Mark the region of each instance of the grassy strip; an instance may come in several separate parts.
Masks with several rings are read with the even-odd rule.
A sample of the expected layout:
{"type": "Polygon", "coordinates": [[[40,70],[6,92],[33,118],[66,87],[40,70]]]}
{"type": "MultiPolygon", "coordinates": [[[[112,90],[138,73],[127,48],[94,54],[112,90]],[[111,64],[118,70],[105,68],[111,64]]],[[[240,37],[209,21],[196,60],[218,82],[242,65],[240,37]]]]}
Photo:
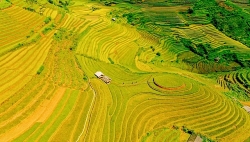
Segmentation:
{"type": "Polygon", "coordinates": [[[73,135],[79,135],[80,132],[76,133],[74,129],[79,127],[81,130],[84,125],[84,123],[81,123],[86,121],[86,117],[91,101],[89,99],[91,98],[91,94],[87,94],[87,92],[84,93],[86,94],[81,93],[78,98],[75,106],[74,109],[70,115],[65,122],[62,123],[62,125],[59,130],[57,130],[55,135],[53,135],[53,138],[49,140],[52,141],[68,141],[72,134],[73,135]],[[71,132],[65,131],[66,130],[71,130],[71,132]],[[82,120],[84,120],[85,118],[85,121],[82,120]],[[81,122],[78,122],[79,121],[81,122]],[[81,124],[78,124],[79,123],[81,124]]]}
{"type": "MultiPolygon", "coordinates": [[[[93,94],[92,90],[88,90],[88,91],[84,93],[87,93],[83,95],[87,95],[89,100],[90,97],[92,99],[88,101],[86,101],[88,102],[84,104],[84,108],[89,111],[82,111],[82,112],[79,116],[77,125],[75,125],[74,133],[73,133],[71,137],[72,139],[72,141],[76,141],[79,136],[83,130],[85,124],[87,124],[85,128],[87,128],[88,123],[84,123],[89,120],[86,120],[88,114],[90,110],[89,110],[91,106],[91,103],[93,98],[93,94]],[[83,120],[85,119],[85,121],[81,121],[83,120]]],[[[82,109],[82,104],[81,107],[82,109]]]]}
{"type": "Polygon", "coordinates": [[[67,104],[62,111],[62,113],[58,116],[56,120],[52,125],[41,138],[41,139],[38,140],[42,141],[48,141],[49,139],[52,135],[57,129],[60,129],[60,125],[63,121],[68,115],[72,110],[74,106],[77,101],[76,101],[79,95],[79,91],[77,90],[78,91],[73,91],[70,95],[70,97],[67,103],[67,104]]]}
{"type": "Polygon", "coordinates": [[[63,107],[67,102],[70,95],[70,91],[68,88],[65,93],[63,98],[62,98],[53,112],[53,113],[46,122],[39,126],[37,130],[26,140],[29,141],[35,141],[44,130],[46,130],[47,126],[51,124],[49,123],[53,123],[53,120],[56,119],[57,115],[60,113],[63,108],[63,107]]]}
{"type": "MultiPolygon", "coordinates": [[[[31,105],[28,109],[22,107],[22,108],[18,108],[22,111],[23,111],[22,115],[19,115],[10,122],[5,125],[0,129],[1,131],[0,133],[6,132],[8,130],[14,127],[18,124],[23,120],[26,118],[33,112],[37,109],[42,102],[46,96],[46,93],[38,97],[36,97],[37,101],[31,105]],[[21,110],[23,109],[25,110],[21,110]]],[[[40,91],[39,89],[38,93],[40,91]]]]}
{"type": "Polygon", "coordinates": [[[27,130],[27,131],[17,138],[12,141],[14,142],[19,142],[23,141],[35,131],[41,124],[42,123],[35,123],[32,127],[27,130]]]}
{"type": "Polygon", "coordinates": [[[250,142],[250,137],[244,141],[245,142],[250,142]]]}

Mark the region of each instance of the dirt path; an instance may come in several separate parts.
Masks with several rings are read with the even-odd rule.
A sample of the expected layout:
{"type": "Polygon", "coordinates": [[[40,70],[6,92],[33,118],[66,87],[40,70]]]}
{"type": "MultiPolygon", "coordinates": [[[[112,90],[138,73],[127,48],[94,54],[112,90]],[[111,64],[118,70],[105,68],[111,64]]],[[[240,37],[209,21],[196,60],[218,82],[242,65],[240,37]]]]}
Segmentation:
{"type": "Polygon", "coordinates": [[[90,81],[89,84],[90,87],[93,91],[94,96],[93,97],[89,111],[88,111],[86,120],[83,128],[82,131],[78,137],[79,138],[75,141],[78,142],[79,141],[85,130],[86,128],[86,133],[84,137],[83,136],[83,140],[85,138],[87,133],[88,133],[88,129],[90,122],[90,118],[91,118],[94,107],[95,102],[96,98],[96,92],[91,83],[90,81]]]}

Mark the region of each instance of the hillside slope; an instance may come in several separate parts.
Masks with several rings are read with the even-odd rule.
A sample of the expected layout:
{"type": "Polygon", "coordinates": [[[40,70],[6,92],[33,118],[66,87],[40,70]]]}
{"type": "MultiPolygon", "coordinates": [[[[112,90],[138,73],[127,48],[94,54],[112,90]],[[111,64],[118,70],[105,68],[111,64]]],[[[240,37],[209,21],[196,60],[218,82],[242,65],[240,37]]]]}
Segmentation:
{"type": "Polygon", "coordinates": [[[250,74],[247,65],[249,47],[227,36],[211,25],[207,19],[197,19],[205,25],[196,24],[194,19],[189,19],[182,14],[196,1],[182,1],[162,2],[146,1],[141,4],[133,4],[121,2],[108,4],[103,2],[85,1],[80,0],[51,2],[45,1],[20,1],[14,0],[0,11],[0,43],[0,141],[12,141],[16,142],[25,141],[56,141],[60,142],[69,141],[82,141],[91,142],[112,141],[116,142],[159,141],[186,142],[191,135],[198,135],[207,141],[236,142],[243,142],[250,138],[250,115],[242,107],[241,101],[249,101],[249,90],[250,74]],[[98,70],[112,79],[109,85],[94,75],[98,70]],[[221,58],[220,62],[213,61],[215,54],[221,58]],[[233,56],[236,55],[238,60],[246,57],[242,65],[233,56]],[[150,13],[152,17],[142,17],[146,13],[150,13]],[[188,21],[194,21],[190,25],[186,25],[188,21]],[[233,55],[230,61],[226,56],[233,55]]]}

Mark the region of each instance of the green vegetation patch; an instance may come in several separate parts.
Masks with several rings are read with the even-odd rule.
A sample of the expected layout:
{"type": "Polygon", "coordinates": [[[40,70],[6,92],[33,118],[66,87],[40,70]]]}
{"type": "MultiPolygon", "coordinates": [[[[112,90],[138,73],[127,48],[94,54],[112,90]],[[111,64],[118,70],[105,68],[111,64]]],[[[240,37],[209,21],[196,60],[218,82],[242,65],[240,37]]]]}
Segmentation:
{"type": "Polygon", "coordinates": [[[44,34],[46,34],[53,30],[55,27],[55,25],[53,23],[47,27],[44,28],[42,32],[44,34]]]}
{"type": "Polygon", "coordinates": [[[203,1],[198,1],[194,4],[193,9],[193,13],[188,15],[195,18],[195,14],[201,14],[206,15],[206,19],[210,21],[215,27],[230,37],[241,42],[249,47],[250,47],[250,17],[249,13],[247,13],[242,9],[239,7],[228,1],[224,2],[223,1],[219,2],[217,2],[214,0],[201,0],[203,1]]]}
{"type": "Polygon", "coordinates": [[[245,142],[250,142],[250,137],[244,141],[245,142]]]}
{"type": "Polygon", "coordinates": [[[250,60],[246,60],[250,58],[250,55],[245,53],[240,52],[236,52],[233,50],[231,50],[235,48],[232,46],[221,46],[217,48],[212,48],[210,44],[207,43],[203,44],[204,43],[196,44],[192,42],[192,41],[188,39],[182,38],[181,41],[185,47],[189,49],[189,50],[197,55],[197,56],[194,56],[194,58],[189,59],[185,60],[191,62],[196,62],[199,60],[195,61],[194,59],[199,59],[196,57],[199,56],[200,58],[201,59],[206,60],[209,62],[215,62],[223,64],[226,64],[234,62],[240,65],[240,67],[250,67],[250,60]],[[242,56],[246,57],[244,58],[240,57],[242,56]]]}
{"type": "Polygon", "coordinates": [[[20,136],[14,140],[12,141],[14,142],[18,142],[23,141],[33,133],[41,124],[42,123],[35,123],[32,127],[20,136]]]}
{"type": "MultiPolygon", "coordinates": [[[[180,18],[178,15],[178,13],[172,12],[151,11],[142,11],[140,12],[131,12],[123,14],[122,16],[127,18],[127,22],[132,25],[138,25],[141,27],[139,28],[144,28],[148,27],[147,23],[148,24],[163,26],[185,26],[185,24],[180,18]]],[[[148,30],[154,30],[149,28],[148,30]]]]}
{"type": "Polygon", "coordinates": [[[49,3],[57,6],[62,8],[67,11],[69,11],[68,6],[72,5],[75,3],[73,1],[69,0],[47,0],[49,3]]]}
{"type": "Polygon", "coordinates": [[[78,36],[78,34],[71,30],[69,30],[65,28],[60,28],[55,34],[54,32],[54,37],[53,37],[55,41],[63,43],[61,42],[65,42],[70,43],[69,49],[72,51],[75,51],[77,47],[78,43],[78,41],[82,38],[82,34],[79,34],[78,36]]]}
{"type": "Polygon", "coordinates": [[[44,65],[42,65],[37,72],[38,75],[41,74],[44,69],[44,65]]]}
{"type": "Polygon", "coordinates": [[[50,17],[46,17],[44,21],[45,24],[47,24],[51,21],[51,17],[49,16],[50,17]]]}
{"type": "Polygon", "coordinates": [[[108,60],[109,60],[111,64],[114,64],[114,62],[109,56],[108,60]]]}
{"type": "Polygon", "coordinates": [[[12,4],[9,0],[1,0],[0,3],[0,10],[3,9],[10,7],[12,4]]]}

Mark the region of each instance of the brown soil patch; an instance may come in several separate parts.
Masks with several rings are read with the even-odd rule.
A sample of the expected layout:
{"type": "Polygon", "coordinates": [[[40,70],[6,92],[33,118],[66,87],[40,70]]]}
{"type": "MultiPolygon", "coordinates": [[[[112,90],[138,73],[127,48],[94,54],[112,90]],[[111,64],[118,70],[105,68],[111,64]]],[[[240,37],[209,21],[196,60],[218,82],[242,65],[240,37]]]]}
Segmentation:
{"type": "Polygon", "coordinates": [[[42,33],[40,33],[40,36],[43,38],[46,36],[42,33]]]}
{"type": "Polygon", "coordinates": [[[18,124],[18,125],[9,130],[5,133],[1,135],[0,136],[1,141],[10,141],[19,136],[24,132],[34,125],[37,122],[41,122],[45,120],[51,114],[54,109],[55,106],[58,102],[64,93],[66,89],[67,88],[59,88],[53,98],[49,101],[50,100],[45,101],[30,115],[25,119],[18,124]],[[47,106],[49,107],[44,107],[47,106]]]}
{"type": "Polygon", "coordinates": [[[246,102],[241,102],[243,105],[250,106],[250,101],[246,102]]]}
{"type": "Polygon", "coordinates": [[[55,94],[49,101],[48,99],[48,102],[46,106],[42,106],[45,107],[45,111],[44,112],[37,121],[38,122],[44,122],[53,112],[57,104],[61,99],[63,95],[66,90],[66,88],[60,87],[55,94]]]}
{"type": "Polygon", "coordinates": [[[226,4],[224,3],[226,2],[219,2],[219,4],[218,2],[219,6],[225,8],[226,10],[233,11],[234,9],[226,4]]]}

